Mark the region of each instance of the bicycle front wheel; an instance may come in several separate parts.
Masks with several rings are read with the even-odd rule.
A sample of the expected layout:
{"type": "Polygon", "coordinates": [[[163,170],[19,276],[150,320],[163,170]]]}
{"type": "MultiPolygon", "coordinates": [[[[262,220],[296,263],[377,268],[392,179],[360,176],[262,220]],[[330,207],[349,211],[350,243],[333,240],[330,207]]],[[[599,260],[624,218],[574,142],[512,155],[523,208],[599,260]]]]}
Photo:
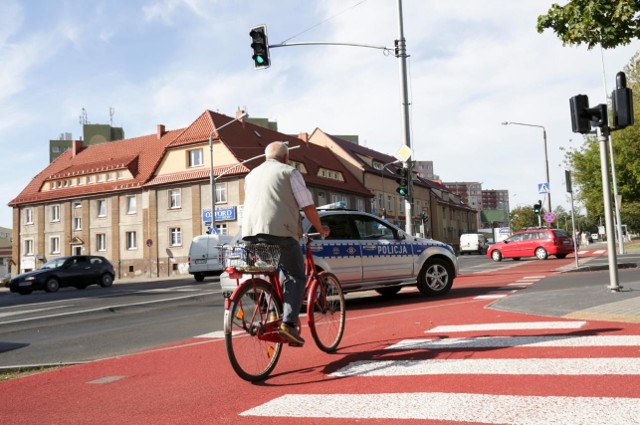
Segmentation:
{"type": "Polygon", "coordinates": [[[277,300],[276,292],[269,283],[260,279],[251,279],[242,284],[235,297],[229,300],[229,306],[225,311],[224,330],[227,355],[234,370],[241,378],[251,382],[263,380],[273,371],[281,354],[282,344],[278,332],[278,321],[269,322],[269,313],[276,313],[276,317],[281,317],[281,307],[277,300]]]}
{"type": "Polygon", "coordinates": [[[346,319],[346,311],[344,295],[342,288],[338,279],[334,274],[326,272],[321,272],[316,280],[312,284],[309,291],[307,303],[307,312],[309,325],[312,336],[319,348],[323,351],[330,353],[336,350],[343,336],[346,319]]]}

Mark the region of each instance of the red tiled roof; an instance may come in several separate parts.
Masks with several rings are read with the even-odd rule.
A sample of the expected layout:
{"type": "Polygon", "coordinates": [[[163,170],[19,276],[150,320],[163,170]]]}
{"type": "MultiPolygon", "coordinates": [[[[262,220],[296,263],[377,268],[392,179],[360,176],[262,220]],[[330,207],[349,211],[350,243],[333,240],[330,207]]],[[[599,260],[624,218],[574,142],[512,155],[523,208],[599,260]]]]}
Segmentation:
{"type": "Polygon", "coordinates": [[[134,187],[139,187],[149,179],[156,165],[162,158],[165,146],[173,140],[182,130],[175,130],[165,133],[159,140],[156,133],[140,137],[94,145],[86,147],[74,156],[71,150],[65,152],[32,179],[30,183],[21,191],[19,195],[9,202],[8,206],[16,206],[21,204],[48,201],[58,199],[66,199],[81,196],[104,193],[108,193],[134,187]],[[111,181],[44,191],[40,191],[45,182],[55,177],[62,178],[67,173],[79,173],[98,172],[111,166],[125,164],[134,165],[137,158],[137,167],[129,168],[133,175],[132,179],[111,181]]]}
{"type": "MultiPolygon", "coordinates": [[[[188,171],[155,177],[155,172],[167,150],[207,141],[212,130],[230,122],[233,118],[207,110],[186,128],[166,132],[159,139],[157,133],[139,137],[85,147],[73,157],[72,151],[66,151],[39,173],[32,180],[8,205],[13,206],[124,190],[129,188],[209,178],[209,170],[188,171]],[[133,173],[133,179],[121,180],[42,191],[40,190],[48,180],[112,169],[123,168],[124,164],[133,173]]],[[[262,155],[266,146],[272,141],[288,141],[290,147],[301,146],[289,152],[291,160],[303,163],[308,172],[304,177],[308,185],[369,197],[373,195],[342,164],[329,149],[305,142],[293,136],[287,135],[243,121],[235,121],[218,131],[220,140],[235,157],[240,162],[262,155]],[[344,182],[318,176],[318,170],[322,167],[342,173],[344,182]]],[[[264,158],[259,158],[233,170],[232,175],[243,175],[263,162],[264,158]]],[[[229,164],[215,168],[214,174],[218,175],[236,164],[229,164]]]]}

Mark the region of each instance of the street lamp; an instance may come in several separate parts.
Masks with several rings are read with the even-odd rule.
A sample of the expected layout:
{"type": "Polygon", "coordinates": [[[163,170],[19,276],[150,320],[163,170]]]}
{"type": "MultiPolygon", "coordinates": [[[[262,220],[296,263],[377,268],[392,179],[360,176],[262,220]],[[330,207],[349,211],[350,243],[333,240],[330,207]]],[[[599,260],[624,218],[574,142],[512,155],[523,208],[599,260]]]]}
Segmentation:
{"type": "Polygon", "coordinates": [[[211,200],[211,224],[210,228],[212,233],[216,233],[215,226],[215,186],[213,158],[213,138],[214,132],[219,141],[219,135],[218,131],[231,124],[236,121],[240,120],[249,114],[243,110],[242,113],[237,116],[232,120],[228,122],[217,128],[216,129],[215,123],[212,123],[213,127],[209,135],[210,164],[210,178],[211,200]]]}
{"type": "Polygon", "coordinates": [[[402,161],[400,160],[396,160],[385,164],[384,163],[381,169],[381,173],[382,195],[382,217],[386,219],[386,210],[385,205],[386,201],[385,198],[386,196],[384,186],[384,179],[383,175],[385,170],[387,166],[397,163],[402,163],[402,161]]]}
{"type": "MultiPolygon", "coordinates": [[[[548,160],[547,137],[546,130],[544,126],[540,125],[524,123],[516,122],[502,122],[502,125],[515,125],[531,127],[540,128],[543,130],[544,151],[545,157],[545,162],[546,182],[549,186],[549,190],[550,188],[549,163],[548,160]]],[[[547,194],[547,208],[548,212],[552,212],[551,200],[550,189],[547,194]]]]}

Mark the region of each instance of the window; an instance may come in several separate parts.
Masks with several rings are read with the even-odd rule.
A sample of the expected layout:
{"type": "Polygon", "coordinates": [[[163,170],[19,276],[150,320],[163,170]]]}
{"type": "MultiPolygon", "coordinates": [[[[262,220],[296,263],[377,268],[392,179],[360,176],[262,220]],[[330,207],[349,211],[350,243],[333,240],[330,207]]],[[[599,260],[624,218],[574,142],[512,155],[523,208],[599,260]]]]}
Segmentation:
{"type": "Polygon", "coordinates": [[[173,246],[181,246],[182,244],[181,233],[181,229],[179,228],[170,228],[170,245],[173,246]]]}
{"type": "Polygon", "coordinates": [[[126,199],[126,213],[129,214],[136,214],[137,210],[137,206],[136,197],[134,196],[127,196],[126,199]]]}
{"type": "Polygon", "coordinates": [[[136,232],[134,231],[130,231],[125,233],[126,249],[129,250],[133,250],[137,249],[137,245],[136,232]]]}
{"type": "MultiPolygon", "coordinates": [[[[181,193],[180,189],[173,189],[168,191],[169,207],[169,209],[177,209],[181,208],[181,193]]],[[[217,184],[216,186],[216,191],[217,189],[217,184]]]]}
{"type": "Polygon", "coordinates": [[[25,255],[33,255],[34,253],[34,243],[33,239],[25,239],[24,242],[24,249],[25,255]]]}
{"type": "Polygon", "coordinates": [[[124,178],[124,174],[123,171],[117,171],[116,174],[116,178],[119,180],[124,178]]]}
{"type": "Polygon", "coordinates": [[[226,223],[221,223],[223,224],[216,224],[217,233],[221,235],[228,235],[228,228],[226,223]]]}
{"type": "Polygon", "coordinates": [[[96,246],[98,251],[106,251],[106,234],[102,233],[98,233],[100,234],[96,234],[96,246]]]}
{"type": "Polygon", "coordinates": [[[60,206],[58,205],[52,205],[50,209],[50,221],[52,222],[56,222],[60,221],[60,206]]]}
{"type": "Polygon", "coordinates": [[[80,217],[74,217],[73,220],[73,229],[77,231],[80,230],[82,230],[82,218],[80,217]]]}
{"type": "Polygon", "coordinates": [[[57,237],[51,237],[50,240],[50,252],[53,254],[59,254],[60,252],[60,238],[56,236],[57,237]]]}
{"type": "Polygon", "coordinates": [[[202,149],[198,149],[194,150],[189,150],[188,153],[189,157],[188,158],[188,166],[191,167],[195,167],[202,166],[203,164],[203,153],[202,149]]]}
{"type": "Polygon", "coordinates": [[[73,207],[74,209],[81,208],[82,206],[82,202],[80,201],[74,201],[73,203],[73,207]]]}
{"type": "Polygon", "coordinates": [[[98,174],[97,177],[97,182],[100,183],[104,181],[104,175],[102,174],[98,174]]]}
{"type": "Polygon", "coordinates": [[[226,188],[226,183],[219,183],[221,184],[216,184],[216,192],[215,197],[216,195],[216,203],[225,203],[227,202],[227,198],[226,193],[227,193],[226,188]]]}
{"type": "Polygon", "coordinates": [[[90,175],[86,177],[87,184],[93,184],[94,182],[94,176],[92,175],[90,175]]]}
{"type": "Polygon", "coordinates": [[[114,180],[114,176],[112,172],[108,172],[107,175],[107,181],[112,181],[114,180]]]}
{"type": "Polygon", "coordinates": [[[26,208],[24,211],[24,224],[33,224],[33,210],[30,208],[26,208]]]}
{"type": "Polygon", "coordinates": [[[356,201],[356,209],[359,211],[365,211],[365,204],[363,199],[359,198],[356,201]]]}
{"type": "Polygon", "coordinates": [[[104,200],[98,200],[97,203],[97,216],[100,217],[106,217],[106,201],[104,200]]]}
{"type": "Polygon", "coordinates": [[[84,184],[84,178],[82,177],[78,177],[77,180],[77,185],[79,186],[84,184]]]}

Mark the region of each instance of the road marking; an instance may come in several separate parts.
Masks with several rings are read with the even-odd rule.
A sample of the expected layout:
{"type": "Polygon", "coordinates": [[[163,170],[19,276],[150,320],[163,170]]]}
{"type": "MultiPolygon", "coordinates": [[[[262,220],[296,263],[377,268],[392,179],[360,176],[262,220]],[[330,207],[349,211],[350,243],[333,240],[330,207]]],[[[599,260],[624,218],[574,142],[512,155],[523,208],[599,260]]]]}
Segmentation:
{"type": "Polygon", "coordinates": [[[10,312],[0,313],[0,318],[7,317],[24,314],[35,313],[51,310],[56,309],[71,307],[70,305],[61,305],[59,306],[47,307],[43,308],[27,310],[25,310],[10,312]]]}
{"type": "Polygon", "coordinates": [[[501,359],[445,359],[356,361],[330,374],[335,377],[342,377],[355,376],[361,377],[435,375],[518,375],[577,375],[581,376],[592,375],[640,375],[640,363],[637,358],[545,358],[511,359],[499,358],[501,359]]]}
{"type": "Polygon", "coordinates": [[[501,293],[499,294],[490,294],[482,295],[474,297],[474,299],[497,299],[506,297],[508,294],[501,293]]]}
{"type": "Polygon", "coordinates": [[[424,332],[427,333],[441,333],[458,332],[481,331],[504,330],[528,330],[551,329],[577,329],[586,325],[587,321],[550,321],[546,322],[517,322],[495,323],[489,323],[466,325],[448,325],[438,326],[424,332]]]}
{"type": "Polygon", "coordinates": [[[640,403],[637,398],[596,397],[526,396],[441,393],[416,393],[347,394],[293,394],[285,395],[241,413],[241,416],[373,419],[411,419],[500,424],[534,425],[555,423],[567,425],[607,423],[609,425],[626,425],[637,422],[640,415],[640,403]]]}
{"type": "Polygon", "coordinates": [[[583,336],[551,335],[549,336],[519,336],[515,337],[507,336],[476,337],[472,338],[417,339],[403,340],[386,348],[390,350],[450,349],[463,348],[496,348],[519,347],[600,347],[627,346],[640,347],[640,336],[615,335],[597,336],[583,336]]]}

